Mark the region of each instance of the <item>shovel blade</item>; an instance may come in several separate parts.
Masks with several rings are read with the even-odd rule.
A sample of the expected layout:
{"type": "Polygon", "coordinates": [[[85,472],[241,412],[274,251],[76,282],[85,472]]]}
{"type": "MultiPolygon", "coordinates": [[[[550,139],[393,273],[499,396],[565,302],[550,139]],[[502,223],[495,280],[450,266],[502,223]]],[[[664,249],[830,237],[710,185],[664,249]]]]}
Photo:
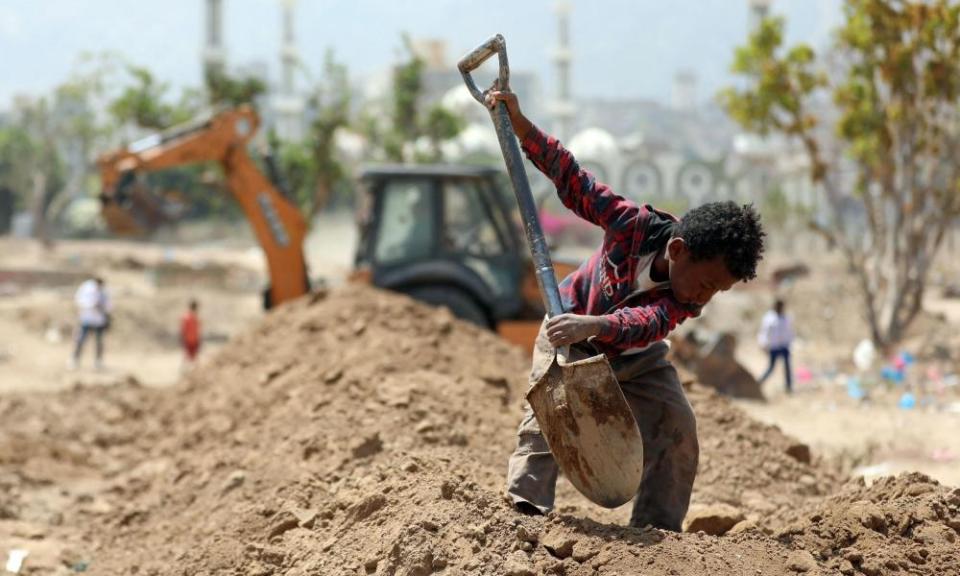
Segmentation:
{"type": "Polygon", "coordinates": [[[643,443],[637,424],[606,357],[600,355],[570,363],[561,363],[555,358],[550,368],[528,392],[527,397],[550,449],[560,468],[577,489],[592,502],[607,508],[615,508],[631,500],[639,488],[643,472],[643,443]]]}

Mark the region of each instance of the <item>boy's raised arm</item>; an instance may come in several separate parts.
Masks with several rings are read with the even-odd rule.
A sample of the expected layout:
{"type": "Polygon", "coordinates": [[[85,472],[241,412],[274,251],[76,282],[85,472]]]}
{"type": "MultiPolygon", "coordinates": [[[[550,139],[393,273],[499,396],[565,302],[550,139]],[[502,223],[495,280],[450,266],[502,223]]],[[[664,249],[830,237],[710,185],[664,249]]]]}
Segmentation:
{"type": "Polygon", "coordinates": [[[581,168],[572,154],[561,145],[558,140],[543,133],[521,112],[517,96],[511,92],[491,91],[487,97],[487,106],[492,109],[499,100],[506,103],[514,131],[525,153],[538,169],[552,181],[563,204],[582,218],[607,230],[620,228],[632,225],[639,212],[637,205],[612,192],[606,185],[597,182],[591,173],[581,168]]]}

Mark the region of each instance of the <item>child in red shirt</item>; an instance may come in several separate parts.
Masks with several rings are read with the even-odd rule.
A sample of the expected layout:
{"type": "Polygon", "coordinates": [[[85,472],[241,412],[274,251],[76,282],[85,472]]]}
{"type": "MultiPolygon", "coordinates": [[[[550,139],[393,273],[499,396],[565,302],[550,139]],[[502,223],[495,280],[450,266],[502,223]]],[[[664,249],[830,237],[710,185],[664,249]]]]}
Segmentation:
{"type": "Polygon", "coordinates": [[[200,334],[200,322],[197,314],[198,306],[198,302],[193,298],[189,303],[189,310],[182,316],[180,328],[180,336],[186,359],[188,363],[194,362],[199,351],[201,343],[200,334]]]}

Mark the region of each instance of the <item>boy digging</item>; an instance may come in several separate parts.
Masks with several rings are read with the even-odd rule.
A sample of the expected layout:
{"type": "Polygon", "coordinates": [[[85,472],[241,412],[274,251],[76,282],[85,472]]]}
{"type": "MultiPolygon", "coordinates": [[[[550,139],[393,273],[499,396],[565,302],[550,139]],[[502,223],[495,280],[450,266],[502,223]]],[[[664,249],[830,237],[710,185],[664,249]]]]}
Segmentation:
{"type": "MultiPolygon", "coordinates": [[[[679,221],[669,214],[618,196],[578,165],[574,157],[557,140],[541,132],[522,113],[515,93],[494,90],[488,94],[486,104],[492,109],[498,101],[505,101],[515,133],[528,159],[553,182],[564,205],[584,219],[605,229],[602,247],[559,285],[565,313],[545,321],[537,338],[529,382],[535,383],[551,365],[555,347],[570,346],[571,361],[603,352],[608,358],[641,431],[644,447],[644,472],[630,520],[631,527],[646,525],[680,532],[697,471],[699,452],[695,417],[674,369],[666,357],[669,347],[664,338],[687,318],[699,316],[701,310],[717,292],[729,290],[737,282],[753,279],[763,251],[764,234],[757,212],[749,205],[739,206],[731,202],[712,202],[691,210],[679,221]]],[[[529,405],[525,405],[524,416],[518,431],[518,443],[508,465],[507,490],[512,503],[524,514],[545,514],[553,509],[558,469],[529,405]]]]}

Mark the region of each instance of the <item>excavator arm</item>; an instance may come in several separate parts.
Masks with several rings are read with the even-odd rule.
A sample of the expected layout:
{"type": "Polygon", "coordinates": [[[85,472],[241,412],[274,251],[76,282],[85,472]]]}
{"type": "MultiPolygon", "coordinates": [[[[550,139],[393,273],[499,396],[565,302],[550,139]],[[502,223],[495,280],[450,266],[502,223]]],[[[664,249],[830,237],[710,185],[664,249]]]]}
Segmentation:
{"type": "Polygon", "coordinates": [[[247,153],[246,146],[260,125],[256,113],[248,106],[241,106],[140,141],[123,150],[104,155],[98,161],[103,188],[101,196],[104,217],[112,231],[121,234],[133,232],[154,226],[164,218],[163,209],[130,186],[136,175],[201,162],[218,162],[224,171],[230,191],[241,207],[265,255],[271,283],[265,303],[268,308],[298,297],[310,291],[302,244],[307,231],[306,222],[297,207],[287,200],[258,168],[247,153]]]}

